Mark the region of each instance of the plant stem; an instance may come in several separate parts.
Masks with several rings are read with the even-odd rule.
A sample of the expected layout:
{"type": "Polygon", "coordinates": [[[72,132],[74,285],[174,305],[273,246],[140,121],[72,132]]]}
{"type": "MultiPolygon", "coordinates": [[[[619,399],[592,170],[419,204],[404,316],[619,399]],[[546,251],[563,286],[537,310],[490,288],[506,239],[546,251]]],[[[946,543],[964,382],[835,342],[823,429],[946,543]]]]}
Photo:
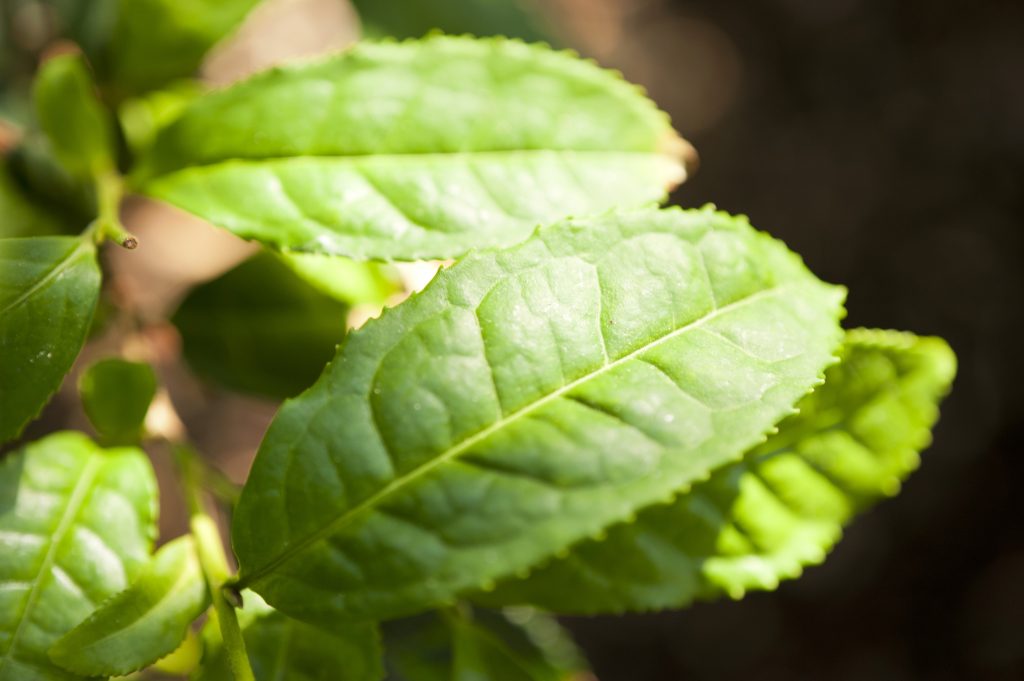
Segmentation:
{"type": "Polygon", "coordinates": [[[255,681],[246,651],[245,644],[233,604],[228,601],[225,584],[231,576],[220,534],[214,521],[206,511],[198,478],[197,463],[194,451],[186,446],[179,446],[174,449],[190,514],[190,526],[196,545],[200,563],[207,581],[227,657],[234,681],[255,681]]]}
{"type": "Polygon", "coordinates": [[[98,173],[95,177],[99,214],[92,226],[97,243],[106,240],[110,240],[129,250],[138,247],[138,239],[124,228],[120,220],[120,205],[124,193],[123,178],[115,170],[109,170],[98,173]]]}

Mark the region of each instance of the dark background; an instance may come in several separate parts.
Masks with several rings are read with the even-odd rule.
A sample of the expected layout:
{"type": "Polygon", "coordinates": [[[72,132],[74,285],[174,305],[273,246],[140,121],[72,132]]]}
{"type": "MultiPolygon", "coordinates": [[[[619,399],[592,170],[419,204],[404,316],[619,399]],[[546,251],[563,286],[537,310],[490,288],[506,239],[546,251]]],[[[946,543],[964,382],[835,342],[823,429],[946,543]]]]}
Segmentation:
{"type": "Polygon", "coordinates": [[[957,680],[1024,679],[1024,457],[1022,303],[1024,278],[1024,2],[913,0],[694,0],[670,2],[619,2],[617,43],[601,46],[585,2],[573,2],[576,25],[568,40],[644,83],[702,155],[701,170],[673,196],[682,206],[714,202],[722,209],[749,215],[754,225],[784,239],[820,277],[850,287],[848,326],[893,327],[946,337],[960,357],[959,375],[922,466],[898,496],[857,519],[827,562],[773,593],[751,594],[741,602],[702,603],[683,612],[618,618],[567,619],[603,681],[702,679],[957,680]]]}

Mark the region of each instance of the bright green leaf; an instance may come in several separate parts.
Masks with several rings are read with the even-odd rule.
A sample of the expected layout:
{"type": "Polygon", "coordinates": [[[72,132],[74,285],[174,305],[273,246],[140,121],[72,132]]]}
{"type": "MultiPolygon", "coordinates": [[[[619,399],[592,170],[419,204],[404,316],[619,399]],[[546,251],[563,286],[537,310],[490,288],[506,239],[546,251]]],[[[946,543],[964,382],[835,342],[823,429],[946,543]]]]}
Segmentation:
{"type": "Polygon", "coordinates": [[[356,261],[344,257],[287,252],[280,254],[284,262],[309,284],[326,294],[349,305],[368,304],[382,305],[393,295],[401,291],[401,283],[396,274],[390,271],[387,266],[376,263],[356,261]]]}
{"type": "Polygon", "coordinates": [[[111,357],[92,364],[80,376],[78,386],[85,411],[95,429],[105,440],[115,444],[133,444],[141,438],[145,418],[150,404],[156,392],[157,384],[156,376],[151,366],[145,363],[131,362],[111,357]]]}
{"type": "Polygon", "coordinates": [[[696,599],[724,594],[739,598],[748,589],[774,589],[780,580],[798,577],[805,566],[821,562],[855,512],[898,491],[900,483],[918,464],[918,452],[930,443],[930,429],[938,417],[937,402],[947,393],[955,371],[955,358],[943,340],[900,333],[858,330],[848,333],[841,363],[828,369],[825,385],[799,403],[800,412],[782,423],[777,434],[751,452],[744,462],[725,468],[670,505],[649,508],[634,523],[611,528],[605,540],[582,543],[567,556],[537,571],[527,580],[507,583],[480,599],[490,603],[530,602],[561,612],[586,613],[680,607],[696,599]]]}
{"type": "Polygon", "coordinates": [[[80,433],[64,432],[49,436],[8,456],[0,464],[0,681],[77,681],[84,678],[62,670],[51,662],[46,653],[56,640],[84,620],[101,603],[127,587],[147,564],[156,530],[157,494],[156,482],[148,460],[140,450],[129,448],[103,450],[80,433]]]}
{"type": "Polygon", "coordinates": [[[60,218],[48,208],[32,202],[14,177],[6,158],[0,158],[0,238],[39,236],[61,233],[63,225],[60,218]]]}
{"type": "Polygon", "coordinates": [[[584,667],[568,635],[553,618],[532,611],[523,623],[514,623],[503,615],[480,610],[434,613],[384,624],[385,658],[389,681],[567,681],[583,671],[584,667]],[[555,656],[551,652],[552,645],[570,648],[569,658],[560,649],[555,656]]]}
{"type": "Polygon", "coordinates": [[[82,346],[99,296],[100,274],[94,246],[90,241],[72,237],[40,237],[0,240],[0,442],[16,437],[28,421],[34,418],[60,384],[82,346]]]}
{"type": "Polygon", "coordinates": [[[41,127],[48,137],[54,154],[69,171],[80,176],[91,176],[110,169],[114,166],[111,121],[99,101],[91,75],[81,56],[77,54],[64,54],[52,58],[43,63],[35,81],[34,94],[37,115],[41,127]]]}
{"type": "Polygon", "coordinates": [[[159,135],[136,180],[150,193],[249,239],[256,239],[276,248],[375,259],[423,259],[456,257],[473,248],[513,244],[527,237],[539,222],[656,202],[686,174],[679,157],[685,147],[661,112],[635,88],[617,76],[569,54],[507,40],[436,37],[417,42],[362,44],[341,55],[320,62],[272,70],[233,87],[197,99],[178,120],[159,135]]]}
{"type": "Polygon", "coordinates": [[[426,2],[419,0],[354,0],[353,4],[358,11],[365,36],[373,37],[419,38],[436,29],[448,34],[499,35],[532,41],[547,40],[547,35],[536,7],[530,7],[532,0],[433,0],[426,2]]]}
{"type": "MultiPolygon", "coordinates": [[[[381,678],[381,647],[376,624],[335,624],[328,628],[322,629],[294,620],[272,610],[252,591],[243,592],[244,607],[239,615],[247,650],[256,681],[376,681],[381,678]]],[[[211,621],[204,630],[207,649],[202,665],[193,678],[197,681],[220,681],[231,678],[227,659],[224,654],[215,622],[211,621]]]]}
{"type": "Polygon", "coordinates": [[[120,0],[118,13],[107,53],[107,78],[118,95],[135,94],[159,88],[177,79],[195,75],[204,56],[215,44],[235,30],[252,8],[259,4],[259,0],[120,0]]]}
{"type": "Polygon", "coordinates": [[[197,558],[192,538],[185,535],[161,548],[129,588],[107,601],[87,619],[61,638],[49,651],[51,659],[62,667],[87,676],[123,675],[140,669],[175,651],[184,640],[190,624],[206,610],[210,602],[204,577],[197,558]]]}
{"type": "Polygon", "coordinates": [[[198,373],[231,389],[279,398],[293,396],[312,384],[334,354],[337,344],[344,338],[347,308],[344,304],[314,289],[271,253],[261,253],[217,279],[195,289],[180,306],[172,319],[183,337],[185,358],[198,373]]]}
{"type": "Polygon", "coordinates": [[[474,253],[439,274],[426,290],[351,335],[315,386],[283,407],[266,435],[234,516],[233,537],[243,584],[260,592],[275,607],[295,617],[326,624],[341,618],[382,619],[415,612],[529,567],[701,479],[757,443],[819,379],[840,338],[841,290],[816,280],[782,244],[754,231],[744,220],[706,209],[689,211],[651,209],[567,222],[543,229],[516,249],[474,253]]]}

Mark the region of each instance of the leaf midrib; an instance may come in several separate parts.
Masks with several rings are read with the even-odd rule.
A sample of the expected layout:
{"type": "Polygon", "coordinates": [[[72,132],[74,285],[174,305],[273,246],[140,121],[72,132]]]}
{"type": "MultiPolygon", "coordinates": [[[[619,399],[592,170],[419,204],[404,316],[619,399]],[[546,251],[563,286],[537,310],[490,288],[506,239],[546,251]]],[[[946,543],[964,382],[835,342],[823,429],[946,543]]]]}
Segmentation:
{"type": "Polygon", "coordinates": [[[387,499],[395,492],[429,473],[435,468],[457,457],[510,424],[578,387],[607,372],[674,338],[696,329],[725,314],[744,307],[765,298],[776,296],[792,287],[806,285],[806,282],[791,282],[763,289],[740,300],[715,309],[699,319],[684,325],[575,380],[520,408],[442,452],[437,456],[393,480],[375,493],[356,505],[350,508],[315,532],[296,542],[289,543],[284,551],[258,569],[248,574],[241,574],[237,582],[238,588],[245,588],[303,552],[312,545],[342,529],[360,515],[387,499]]]}
{"type": "Polygon", "coordinates": [[[625,157],[650,157],[661,158],[676,163],[685,170],[685,164],[681,156],[665,150],[653,149],[645,151],[633,150],[622,150],[538,148],[539,149],[470,150],[427,152],[394,152],[380,153],[371,151],[360,153],[305,153],[253,156],[227,156],[215,159],[194,160],[179,166],[162,169],[157,166],[157,173],[140,178],[140,185],[145,186],[177,174],[225,164],[259,164],[265,162],[305,160],[328,160],[358,162],[368,160],[396,161],[409,158],[447,160],[460,157],[485,159],[548,154],[568,155],[625,157]]]}
{"type": "Polygon", "coordinates": [[[82,507],[95,479],[102,462],[101,458],[92,454],[81,472],[52,537],[51,541],[25,604],[23,614],[12,636],[7,652],[0,660],[0,672],[4,669],[8,660],[14,659],[20,635],[41,593],[41,587],[46,577],[51,571],[56,558],[56,553],[64,539],[65,533],[69,530],[82,507]]]}
{"type": "Polygon", "coordinates": [[[78,255],[91,247],[91,243],[83,239],[48,271],[24,292],[0,309],[0,315],[5,314],[23,303],[49,284],[52,280],[71,267],[77,259],[78,255]]]}

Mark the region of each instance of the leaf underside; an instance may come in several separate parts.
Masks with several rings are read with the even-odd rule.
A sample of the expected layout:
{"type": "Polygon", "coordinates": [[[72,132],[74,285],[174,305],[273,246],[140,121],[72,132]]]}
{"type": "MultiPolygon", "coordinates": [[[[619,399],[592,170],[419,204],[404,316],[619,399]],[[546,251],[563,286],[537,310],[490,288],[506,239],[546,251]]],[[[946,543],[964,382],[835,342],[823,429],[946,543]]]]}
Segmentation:
{"type": "Polygon", "coordinates": [[[93,243],[74,237],[38,237],[0,240],[0,442],[16,437],[30,419],[35,417],[59,385],[82,347],[99,296],[100,274],[93,243]]]}
{"type": "Polygon", "coordinates": [[[314,622],[395,617],[448,601],[458,594],[527,568],[651,504],[669,498],[755,445],[817,381],[840,339],[841,290],[821,283],[783,245],[751,229],[744,220],[711,211],[644,210],[552,225],[511,251],[474,253],[437,277],[424,292],[351,335],[316,386],[283,407],[263,442],[237,510],[232,534],[243,581],[285,613],[314,622]]]}
{"type": "Polygon", "coordinates": [[[947,393],[955,371],[955,358],[943,340],[893,332],[858,330],[848,333],[841,361],[826,372],[826,383],[799,404],[800,412],[780,424],[779,432],[749,453],[744,461],[722,469],[671,504],[649,508],[633,522],[611,528],[605,539],[578,544],[568,555],[534,572],[528,579],[508,582],[476,599],[492,605],[528,602],[563,613],[587,614],[683,607],[695,599],[727,595],[737,599],[750,589],[774,589],[780,580],[798,577],[805,566],[820,563],[854,513],[898,491],[900,483],[918,464],[918,454],[930,441],[930,430],[938,417],[938,401],[947,393]]]}
{"type": "Polygon", "coordinates": [[[536,225],[572,215],[594,214],[613,207],[643,205],[661,200],[669,188],[686,177],[680,158],[685,148],[663,114],[635,88],[613,74],[570,55],[509,40],[437,37],[404,43],[365,43],[326,61],[274,70],[195,101],[176,122],[161,132],[135,179],[145,191],[243,236],[278,248],[363,258],[408,260],[457,257],[472,248],[515,244],[528,236],[536,225]]]}
{"type": "Polygon", "coordinates": [[[156,482],[147,458],[140,450],[129,448],[102,450],[82,434],[66,432],[54,434],[6,457],[0,465],[0,681],[71,681],[84,678],[63,670],[52,663],[46,653],[56,640],[85,619],[100,603],[127,587],[147,562],[156,530],[156,482]]]}

